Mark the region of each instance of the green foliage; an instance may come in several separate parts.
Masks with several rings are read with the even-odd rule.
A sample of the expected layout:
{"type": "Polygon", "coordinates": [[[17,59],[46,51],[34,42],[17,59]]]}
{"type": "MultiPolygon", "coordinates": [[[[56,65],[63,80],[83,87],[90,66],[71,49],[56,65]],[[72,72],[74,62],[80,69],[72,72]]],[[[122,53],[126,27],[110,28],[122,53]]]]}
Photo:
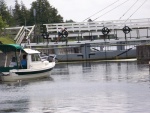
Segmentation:
{"type": "Polygon", "coordinates": [[[74,21],[70,19],[71,20],[66,20],[66,23],[74,23],[74,21]]]}
{"type": "Polygon", "coordinates": [[[35,24],[33,23],[39,24],[50,23],[54,23],[63,22],[63,18],[59,15],[57,10],[51,6],[47,0],[36,0],[36,1],[32,3],[30,11],[30,19],[31,21],[29,22],[33,22],[30,24],[35,24]],[[34,16],[33,12],[35,9],[36,13],[34,16]]]}
{"type": "Polygon", "coordinates": [[[27,9],[25,5],[24,5],[22,1],[20,5],[18,2],[18,0],[15,0],[15,5],[13,11],[11,7],[8,9],[7,5],[5,4],[4,0],[0,0],[0,16],[2,16],[3,21],[4,21],[10,26],[21,26],[26,25],[28,26],[36,24],[39,25],[43,24],[56,23],[62,23],[63,21],[63,17],[59,14],[58,13],[57,9],[51,6],[48,0],[37,0],[33,2],[32,1],[31,8],[29,9],[27,9]],[[34,16],[33,11],[36,11],[36,13],[34,16]]]}
{"type": "Polygon", "coordinates": [[[22,1],[21,3],[21,7],[20,8],[21,12],[20,16],[21,20],[20,25],[26,25],[24,26],[28,25],[28,24],[27,20],[28,21],[30,17],[30,12],[29,11],[23,3],[22,1]]]}
{"type": "Polygon", "coordinates": [[[21,7],[17,0],[15,0],[15,8],[13,12],[13,18],[14,16],[16,26],[20,26],[21,20],[22,19],[21,14],[21,8],[19,7],[21,7]]]}
{"type": "Polygon", "coordinates": [[[0,16],[2,16],[3,21],[4,21],[10,26],[14,25],[14,20],[13,22],[14,18],[13,20],[11,13],[10,15],[10,10],[8,10],[8,9],[4,1],[5,0],[1,0],[0,3],[0,16]]]}
{"type": "Polygon", "coordinates": [[[42,33],[46,33],[47,32],[46,25],[40,25],[40,32],[42,33]]]}
{"type": "Polygon", "coordinates": [[[4,44],[14,44],[15,43],[13,39],[12,39],[7,36],[3,37],[0,37],[0,42],[4,44]]]}
{"type": "Polygon", "coordinates": [[[0,17],[0,34],[2,32],[2,28],[6,27],[6,22],[4,21],[3,20],[1,16],[0,17]]]}

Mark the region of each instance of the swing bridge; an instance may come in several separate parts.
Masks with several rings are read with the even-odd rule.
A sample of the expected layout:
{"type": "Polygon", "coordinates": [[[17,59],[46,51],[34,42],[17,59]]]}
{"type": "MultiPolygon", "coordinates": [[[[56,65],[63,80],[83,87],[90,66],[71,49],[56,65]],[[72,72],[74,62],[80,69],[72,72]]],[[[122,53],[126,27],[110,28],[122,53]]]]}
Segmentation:
{"type": "Polygon", "coordinates": [[[15,29],[17,33],[14,39],[17,44],[21,44],[23,46],[29,46],[37,49],[43,53],[46,53],[46,55],[54,54],[57,55],[57,59],[60,61],[93,60],[98,60],[105,59],[103,60],[111,59],[115,59],[120,57],[120,59],[125,58],[131,58],[144,59],[145,62],[149,61],[150,52],[150,46],[149,48],[150,40],[150,18],[136,19],[129,19],[148,1],[146,0],[131,14],[127,20],[122,20],[122,17],[130,11],[130,9],[134,7],[138,2],[138,0],[134,2],[130,8],[117,20],[95,21],[99,18],[119,7],[128,2],[129,0],[122,2],[118,5],[112,9],[101,15],[92,21],[90,18],[95,15],[101,12],[111,6],[119,2],[119,0],[116,1],[97,12],[86,19],[84,21],[88,19],[88,22],[81,22],[63,23],[43,24],[39,31],[37,25],[29,26],[24,26],[15,28],[6,28],[6,33],[8,29],[10,33],[15,29]],[[57,40],[59,31],[62,27],[67,29],[68,33],[68,37],[66,34],[63,39],[62,37],[60,42],[56,43],[54,42],[57,40]],[[142,53],[146,50],[147,52],[142,53]]]}
{"type": "Polygon", "coordinates": [[[125,22],[125,20],[102,21],[88,22],[66,23],[44,24],[47,32],[38,34],[36,32],[36,26],[26,26],[10,28],[6,28],[6,31],[9,30],[9,32],[14,30],[18,30],[17,34],[15,36],[14,40],[15,40],[17,44],[21,44],[23,46],[29,46],[35,48],[43,53],[46,53],[47,55],[52,54],[56,54],[59,61],[66,61],[87,60],[97,60],[104,59],[125,58],[136,58],[137,56],[136,47],[140,45],[146,45],[150,44],[150,19],[149,18],[145,19],[132,19],[125,22]],[[61,27],[67,28],[67,30],[69,34],[67,38],[68,38],[68,42],[61,42],[55,43],[55,39],[58,37],[57,34],[61,27]]]}
{"type": "Polygon", "coordinates": [[[108,35],[114,37],[114,39],[119,39],[124,38],[125,35],[124,34],[122,30],[125,27],[123,26],[128,26],[132,30],[128,35],[127,33],[127,37],[132,38],[138,38],[145,37],[149,37],[150,31],[150,19],[132,19],[134,20],[129,20],[125,22],[125,20],[119,20],[105,21],[87,22],[70,23],[66,23],[48,24],[43,24],[45,25],[50,38],[55,38],[57,37],[57,33],[61,27],[67,28],[67,30],[69,33],[68,38],[72,38],[75,37],[80,39],[84,39],[84,37],[88,37],[92,39],[90,40],[94,39],[94,37],[98,39],[102,39],[103,35],[102,30],[104,27],[109,29],[110,31],[108,35]]]}
{"type": "Polygon", "coordinates": [[[8,31],[12,33],[15,29],[17,33],[14,38],[15,42],[18,44],[24,43],[26,40],[30,40],[32,46],[32,43],[37,45],[39,44],[44,46],[49,45],[54,45],[54,42],[53,42],[58,36],[57,34],[61,27],[67,28],[68,34],[69,32],[68,39],[68,45],[70,42],[70,44],[74,42],[82,42],[91,41],[103,42],[108,39],[109,42],[121,41],[125,40],[125,36],[128,41],[133,40],[149,40],[150,36],[150,18],[146,18],[148,19],[131,19],[125,22],[125,20],[120,20],[104,21],[86,22],[66,23],[60,23],[48,24],[44,24],[46,27],[46,31],[47,35],[37,34],[35,28],[36,28],[35,25],[31,26],[24,26],[18,27],[6,28],[6,32],[8,33],[7,29],[8,31]],[[125,35],[125,33],[123,31],[124,26],[128,26],[131,30],[128,34],[125,35]],[[110,31],[107,36],[104,36],[103,31],[102,33],[103,28],[106,28],[110,30],[110,31]],[[34,36],[35,40],[33,42],[33,38],[34,36]],[[37,41],[41,39],[41,42],[37,41]]]}

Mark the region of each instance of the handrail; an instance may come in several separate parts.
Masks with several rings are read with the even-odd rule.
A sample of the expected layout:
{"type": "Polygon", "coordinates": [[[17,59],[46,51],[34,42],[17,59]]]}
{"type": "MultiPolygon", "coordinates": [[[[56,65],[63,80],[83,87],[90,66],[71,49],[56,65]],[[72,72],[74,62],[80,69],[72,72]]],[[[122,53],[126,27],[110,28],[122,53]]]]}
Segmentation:
{"type": "Polygon", "coordinates": [[[88,30],[95,28],[93,27],[97,28],[95,27],[103,28],[104,25],[106,27],[109,26],[112,28],[114,27],[112,26],[119,26],[119,28],[124,27],[126,25],[132,26],[133,25],[137,25],[137,26],[142,24],[142,25],[144,24],[149,25],[150,23],[150,19],[146,18],[147,19],[131,19],[127,21],[126,20],[126,24],[125,22],[124,24],[125,20],[117,20],[105,21],[101,21],[85,22],[69,23],[57,23],[49,24],[45,24],[48,32],[58,32],[59,28],[63,27],[67,28],[68,31],[72,31],[74,32],[75,30],[80,31],[87,29],[87,30],[90,29],[88,30]]]}
{"type": "Polygon", "coordinates": [[[33,31],[35,27],[35,26],[36,25],[32,26],[32,28],[26,38],[27,40],[33,31]]]}
{"type": "Polygon", "coordinates": [[[20,34],[24,28],[24,26],[21,27],[21,28],[14,39],[15,40],[17,40],[20,34]]]}
{"type": "Polygon", "coordinates": [[[20,34],[20,38],[17,38],[19,39],[15,42],[18,44],[20,44],[22,41],[25,35],[25,30],[20,34]]]}
{"type": "Polygon", "coordinates": [[[28,30],[29,33],[28,34],[26,38],[27,40],[33,31],[35,26],[36,25],[32,26],[28,26],[26,27],[22,26],[21,28],[14,39],[18,45],[19,44],[20,44],[24,38],[26,33],[27,33],[26,30],[28,30]],[[31,29],[26,29],[30,27],[31,29]]]}

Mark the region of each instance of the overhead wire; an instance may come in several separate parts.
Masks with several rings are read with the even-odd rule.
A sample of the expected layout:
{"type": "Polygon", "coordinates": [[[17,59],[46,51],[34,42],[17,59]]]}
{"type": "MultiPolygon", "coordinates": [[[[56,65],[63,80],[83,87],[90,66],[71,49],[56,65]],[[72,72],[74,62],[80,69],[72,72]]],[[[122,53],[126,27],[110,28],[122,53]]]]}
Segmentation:
{"type": "Polygon", "coordinates": [[[109,5],[97,12],[87,18],[83,20],[83,22],[88,19],[89,19],[93,16],[101,12],[109,7],[113,5],[119,1],[121,0],[118,0],[109,5]]]}
{"type": "Polygon", "coordinates": [[[121,20],[123,16],[124,18],[125,14],[127,14],[130,10],[139,0],[136,0],[132,6],[118,19],[121,20]]]}
{"type": "Polygon", "coordinates": [[[129,16],[130,17],[126,19],[124,23],[126,23],[126,21],[128,21],[139,9],[145,4],[147,0],[145,0],[133,13],[129,16]]]}
{"type": "Polygon", "coordinates": [[[129,1],[130,0],[126,0],[126,1],[120,4],[107,12],[98,17],[93,20],[94,21],[103,16],[117,8],[129,1]]]}

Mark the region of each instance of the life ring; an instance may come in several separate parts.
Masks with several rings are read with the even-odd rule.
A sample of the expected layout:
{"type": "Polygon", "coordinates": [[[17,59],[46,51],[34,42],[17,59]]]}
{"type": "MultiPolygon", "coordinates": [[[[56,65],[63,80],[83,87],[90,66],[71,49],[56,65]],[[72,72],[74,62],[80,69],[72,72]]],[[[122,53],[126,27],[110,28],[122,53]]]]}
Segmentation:
{"type": "Polygon", "coordinates": [[[106,27],[105,26],[102,30],[103,35],[108,35],[110,31],[111,30],[106,27]]]}
{"type": "Polygon", "coordinates": [[[127,34],[130,33],[131,29],[127,26],[124,26],[123,31],[126,35],[127,34]]]}

